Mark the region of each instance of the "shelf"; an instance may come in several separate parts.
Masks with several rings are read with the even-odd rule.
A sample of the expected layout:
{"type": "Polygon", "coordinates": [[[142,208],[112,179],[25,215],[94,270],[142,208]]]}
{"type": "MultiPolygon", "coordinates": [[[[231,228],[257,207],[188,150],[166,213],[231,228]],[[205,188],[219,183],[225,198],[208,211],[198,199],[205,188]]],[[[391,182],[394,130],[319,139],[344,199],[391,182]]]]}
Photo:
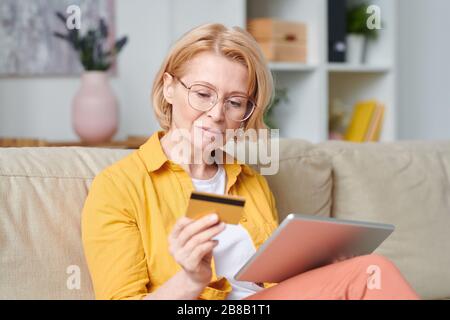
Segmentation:
{"type": "Polygon", "coordinates": [[[315,70],[317,67],[314,65],[302,63],[286,62],[270,62],[269,64],[269,68],[273,71],[307,71],[307,72],[315,70]]]}
{"type": "Polygon", "coordinates": [[[354,65],[343,63],[330,63],[327,65],[327,69],[329,72],[356,73],[386,73],[391,71],[393,69],[389,66],[385,65],[354,65]]]}
{"type": "Polygon", "coordinates": [[[137,149],[148,140],[148,136],[129,136],[124,140],[115,140],[107,142],[101,143],[88,143],[80,141],[49,141],[41,139],[29,138],[0,138],[0,147],[75,147],[73,146],[82,147],[112,148],[129,149],[137,149]]]}
{"type": "MultiPolygon", "coordinates": [[[[356,65],[349,63],[328,63],[328,0],[229,0],[225,1],[193,0],[189,1],[173,0],[175,13],[174,17],[176,34],[180,35],[194,26],[219,18],[228,25],[238,25],[245,29],[250,19],[269,17],[280,20],[305,23],[307,27],[307,58],[304,62],[268,61],[268,67],[272,73],[275,87],[286,89],[289,99],[281,101],[272,114],[272,121],[280,130],[280,137],[291,138],[301,138],[314,143],[326,141],[329,136],[329,107],[338,100],[350,109],[358,100],[377,99],[386,105],[385,119],[380,140],[390,141],[395,140],[397,129],[397,90],[396,86],[397,72],[396,63],[397,49],[397,0],[370,0],[371,4],[379,6],[382,13],[382,20],[385,25],[376,38],[367,43],[366,64],[356,65]],[[210,18],[210,11],[218,14],[210,18]]],[[[362,0],[348,0],[347,4],[362,3],[362,0]]]]}

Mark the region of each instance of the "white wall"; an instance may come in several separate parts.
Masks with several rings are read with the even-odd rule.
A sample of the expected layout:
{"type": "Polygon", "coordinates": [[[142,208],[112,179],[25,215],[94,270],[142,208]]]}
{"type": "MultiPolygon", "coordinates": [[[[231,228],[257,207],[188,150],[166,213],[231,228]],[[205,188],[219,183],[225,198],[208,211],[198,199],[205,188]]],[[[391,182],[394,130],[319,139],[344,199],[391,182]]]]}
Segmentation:
{"type": "MultiPolygon", "coordinates": [[[[200,3],[205,0],[187,2],[183,0],[116,0],[116,28],[117,36],[129,35],[129,42],[119,56],[119,75],[111,79],[111,83],[120,103],[120,117],[119,130],[115,138],[124,138],[128,135],[148,135],[160,128],[154,116],[151,104],[151,88],[154,77],[167,53],[171,43],[189,29],[203,22],[221,22],[227,24],[245,26],[245,0],[211,0],[206,3],[200,3]],[[208,5],[203,11],[198,12],[198,6],[203,8],[208,5]]],[[[72,128],[71,119],[71,101],[79,86],[79,77],[35,77],[31,78],[0,78],[0,136],[38,138],[52,140],[74,140],[78,139],[72,128]]]]}
{"type": "Polygon", "coordinates": [[[398,49],[399,77],[399,138],[404,139],[450,139],[450,20],[448,16],[450,9],[450,0],[400,0],[398,49]]]}
{"type": "MultiPolygon", "coordinates": [[[[450,39],[448,35],[450,28],[450,21],[446,18],[450,10],[450,0],[399,0],[398,41],[398,101],[399,107],[398,120],[399,130],[398,135],[400,139],[450,139],[450,80],[450,39]]],[[[174,37],[179,36],[180,28],[184,29],[191,24],[193,12],[179,9],[183,0],[116,0],[117,35],[128,35],[131,40],[119,57],[119,75],[111,81],[120,103],[120,127],[116,138],[122,138],[129,134],[147,135],[159,128],[151,109],[150,92],[153,79],[174,37]],[[187,16],[192,17],[181,22],[187,16]]],[[[79,79],[75,77],[46,78],[37,77],[33,78],[0,78],[0,136],[31,137],[53,140],[70,140],[77,139],[71,125],[71,101],[79,85],[79,79]]],[[[237,9],[246,2],[242,0],[232,0],[230,7],[240,13],[233,18],[232,24],[243,24],[244,15],[237,9]]],[[[221,11],[206,10],[208,19],[219,20],[221,11]]],[[[200,14],[195,20],[206,20],[204,16],[200,14]]]]}
{"type": "MultiPolygon", "coordinates": [[[[170,6],[168,1],[132,0],[134,1],[116,0],[116,10],[117,36],[129,35],[129,42],[122,52],[119,57],[119,70],[118,75],[110,80],[120,102],[120,127],[116,138],[122,138],[129,134],[147,135],[159,128],[151,110],[150,95],[153,78],[166,54],[170,44],[170,6]]],[[[31,77],[29,78],[0,78],[0,136],[29,137],[53,140],[71,140],[78,139],[71,126],[71,101],[79,85],[78,77],[63,77],[55,78],[31,77]]]]}

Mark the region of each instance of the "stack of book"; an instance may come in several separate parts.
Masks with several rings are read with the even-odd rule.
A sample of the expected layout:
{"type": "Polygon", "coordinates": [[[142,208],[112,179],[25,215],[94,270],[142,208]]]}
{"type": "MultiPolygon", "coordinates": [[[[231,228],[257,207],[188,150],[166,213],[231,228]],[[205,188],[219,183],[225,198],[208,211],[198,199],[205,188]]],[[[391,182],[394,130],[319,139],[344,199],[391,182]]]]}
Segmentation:
{"type": "Polygon", "coordinates": [[[307,59],[307,29],[305,24],[300,22],[285,21],[271,18],[257,18],[248,20],[247,28],[248,30],[256,40],[260,46],[267,60],[275,62],[297,62],[306,63],[307,59]]]}
{"type": "Polygon", "coordinates": [[[367,101],[362,101],[357,103],[354,108],[351,120],[344,137],[345,140],[353,142],[368,142],[379,141],[383,120],[385,110],[385,106],[374,100],[367,101]]]}

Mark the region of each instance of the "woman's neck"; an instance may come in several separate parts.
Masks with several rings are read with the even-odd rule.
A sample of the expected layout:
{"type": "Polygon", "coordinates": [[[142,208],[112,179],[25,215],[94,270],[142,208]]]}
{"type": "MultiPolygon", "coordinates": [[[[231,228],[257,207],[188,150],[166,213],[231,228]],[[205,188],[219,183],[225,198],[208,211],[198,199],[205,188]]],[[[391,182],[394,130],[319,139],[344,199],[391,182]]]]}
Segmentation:
{"type": "MultiPolygon", "coordinates": [[[[174,139],[170,129],[160,140],[162,148],[168,159],[180,165],[192,178],[199,179],[208,179],[213,177],[217,172],[218,166],[215,162],[211,162],[209,158],[207,162],[202,156],[198,160],[194,156],[195,153],[190,142],[185,139],[174,139]],[[192,152],[179,152],[189,150],[192,152]]],[[[203,155],[203,152],[199,153],[203,155]]]]}

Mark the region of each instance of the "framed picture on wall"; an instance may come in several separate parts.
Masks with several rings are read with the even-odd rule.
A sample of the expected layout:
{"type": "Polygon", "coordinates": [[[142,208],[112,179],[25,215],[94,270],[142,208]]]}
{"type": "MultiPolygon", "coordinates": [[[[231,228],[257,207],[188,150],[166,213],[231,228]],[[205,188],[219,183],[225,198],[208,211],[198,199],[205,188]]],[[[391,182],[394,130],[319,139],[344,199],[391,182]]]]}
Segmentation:
{"type": "Polygon", "coordinates": [[[53,36],[54,31],[65,33],[67,27],[55,16],[57,11],[67,15],[67,8],[73,5],[78,6],[80,14],[80,31],[82,35],[88,28],[96,28],[100,18],[104,19],[109,27],[110,33],[108,37],[113,41],[115,32],[114,5],[114,0],[35,0],[31,1],[25,0],[0,0],[0,77],[19,76],[77,76],[82,73],[83,68],[74,50],[65,42],[60,40],[53,36]]]}

